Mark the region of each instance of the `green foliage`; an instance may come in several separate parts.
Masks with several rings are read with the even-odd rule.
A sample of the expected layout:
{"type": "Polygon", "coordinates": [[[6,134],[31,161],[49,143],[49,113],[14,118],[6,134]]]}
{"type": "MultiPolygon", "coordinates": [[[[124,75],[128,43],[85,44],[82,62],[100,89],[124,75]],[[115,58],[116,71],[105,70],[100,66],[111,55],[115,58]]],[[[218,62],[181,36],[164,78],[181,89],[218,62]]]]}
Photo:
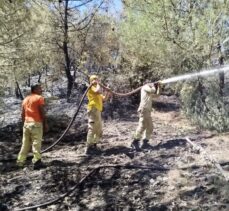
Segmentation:
{"type": "Polygon", "coordinates": [[[1,21],[0,23],[1,27],[0,28],[1,32],[0,39],[0,79],[4,79],[4,83],[1,83],[2,88],[9,87],[9,86],[14,89],[15,80],[19,81],[25,81],[28,75],[41,70],[44,66],[44,64],[48,62],[50,54],[48,50],[49,46],[45,41],[44,34],[48,34],[47,25],[48,13],[47,7],[37,4],[39,1],[35,3],[30,1],[13,1],[10,4],[7,0],[5,4],[0,5],[0,17],[1,21]]]}
{"type": "Polygon", "coordinates": [[[221,1],[216,4],[215,1],[183,1],[179,0],[173,1],[168,0],[160,1],[150,1],[138,0],[140,1],[127,0],[124,12],[124,20],[121,29],[123,52],[124,61],[129,61],[130,67],[125,71],[135,71],[135,66],[151,66],[151,72],[155,75],[159,75],[163,77],[167,77],[173,74],[184,73],[184,69],[189,72],[196,70],[196,66],[205,66],[210,65],[210,59],[214,52],[214,48],[222,35],[222,31],[224,20],[224,16],[227,12],[228,4],[221,1]],[[185,65],[188,60],[188,66],[185,65]]]}
{"type": "Polygon", "coordinates": [[[220,95],[218,82],[217,80],[205,81],[207,80],[202,81],[198,80],[193,82],[186,83],[181,90],[180,95],[181,100],[185,114],[189,117],[196,123],[200,125],[201,127],[216,130],[220,132],[227,131],[229,128],[229,106],[226,102],[226,98],[222,98],[220,95]]]}
{"type": "MultiPolygon", "coordinates": [[[[136,1],[132,0],[126,0],[124,10],[124,18],[120,33],[122,37],[121,41],[122,57],[122,65],[124,73],[130,75],[132,83],[136,86],[141,84],[148,79],[152,81],[159,78],[161,79],[168,78],[174,75],[180,75],[207,68],[212,65],[212,58],[217,58],[217,49],[216,47],[218,42],[224,40],[228,32],[228,28],[225,23],[229,6],[228,1],[202,0],[195,1],[189,0],[186,1],[180,0],[169,1],[171,0],[155,1],[151,0],[147,1],[143,0],[136,1]]],[[[214,128],[220,131],[228,130],[228,109],[225,102],[219,94],[215,96],[219,91],[219,81],[215,81],[211,88],[212,92],[203,90],[199,86],[199,82],[194,83],[189,89],[184,88],[181,94],[184,110],[193,120],[208,128],[214,128]]]]}
{"type": "Polygon", "coordinates": [[[91,24],[90,28],[88,29],[84,45],[83,47],[81,43],[83,51],[81,58],[81,67],[89,74],[94,71],[100,72],[106,71],[113,66],[117,64],[117,59],[119,51],[119,42],[117,34],[115,31],[116,29],[116,25],[115,21],[111,18],[104,15],[98,14],[94,19],[91,24]]]}
{"type": "Polygon", "coordinates": [[[11,87],[11,90],[14,90],[15,79],[21,84],[25,82],[29,75],[37,74],[47,68],[52,70],[53,77],[60,77],[65,74],[72,84],[75,80],[77,71],[88,73],[91,71],[105,69],[113,64],[117,62],[115,54],[117,54],[118,48],[117,35],[112,28],[115,24],[112,18],[105,15],[100,14],[98,8],[98,2],[93,2],[93,4],[85,4],[83,11],[76,7],[72,1],[69,1],[67,12],[65,12],[66,1],[58,2],[59,1],[37,0],[35,1],[22,0],[9,3],[9,1],[1,1],[0,6],[0,80],[0,88],[11,87]],[[65,14],[67,19],[64,18],[65,14]]]}

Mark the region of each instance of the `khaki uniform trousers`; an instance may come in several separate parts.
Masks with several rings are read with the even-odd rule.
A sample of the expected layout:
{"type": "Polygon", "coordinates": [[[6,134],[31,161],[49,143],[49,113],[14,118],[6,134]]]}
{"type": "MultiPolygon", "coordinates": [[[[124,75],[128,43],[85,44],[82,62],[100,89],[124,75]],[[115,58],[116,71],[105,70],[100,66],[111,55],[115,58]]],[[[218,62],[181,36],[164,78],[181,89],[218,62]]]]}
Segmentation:
{"type": "Polygon", "coordinates": [[[133,138],[141,140],[139,139],[143,138],[149,140],[151,137],[153,130],[153,125],[152,121],[151,112],[150,110],[142,110],[144,111],[139,111],[139,121],[138,126],[136,130],[135,137],[133,138]]]}
{"type": "Polygon", "coordinates": [[[94,107],[89,111],[88,112],[88,128],[87,141],[87,145],[90,145],[98,143],[102,137],[102,123],[101,112],[95,108],[94,107]]]}
{"type": "Polygon", "coordinates": [[[27,122],[29,123],[24,123],[23,130],[22,146],[17,159],[17,163],[23,165],[25,162],[32,145],[33,157],[32,162],[34,163],[41,159],[41,145],[43,133],[43,127],[42,123],[36,122],[27,122]]]}

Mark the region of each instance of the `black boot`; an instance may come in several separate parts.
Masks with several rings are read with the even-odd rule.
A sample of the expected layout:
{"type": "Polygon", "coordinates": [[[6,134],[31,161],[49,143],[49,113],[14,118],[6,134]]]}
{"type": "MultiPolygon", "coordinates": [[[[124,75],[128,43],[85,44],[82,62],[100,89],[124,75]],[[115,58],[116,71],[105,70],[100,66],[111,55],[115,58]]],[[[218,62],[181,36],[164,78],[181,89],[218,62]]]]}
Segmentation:
{"type": "Polygon", "coordinates": [[[97,145],[95,144],[90,144],[89,146],[88,144],[85,152],[86,155],[90,155],[94,154],[97,148],[97,145]]]}
{"type": "Polygon", "coordinates": [[[47,166],[40,160],[39,160],[35,162],[33,166],[33,170],[38,170],[42,168],[45,168],[47,166]]]}
{"type": "Polygon", "coordinates": [[[143,139],[143,143],[141,147],[143,149],[150,149],[151,145],[149,144],[149,140],[147,139],[143,139]]]}
{"type": "Polygon", "coordinates": [[[93,149],[94,153],[98,155],[102,153],[101,152],[100,148],[97,147],[97,144],[93,144],[92,147],[93,145],[93,149]]]}
{"type": "Polygon", "coordinates": [[[132,143],[131,142],[131,146],[134,150],[138,151],[141,151],[140,146],[139,147],[140,140],[138,139],[134,139],[132,143]]]}

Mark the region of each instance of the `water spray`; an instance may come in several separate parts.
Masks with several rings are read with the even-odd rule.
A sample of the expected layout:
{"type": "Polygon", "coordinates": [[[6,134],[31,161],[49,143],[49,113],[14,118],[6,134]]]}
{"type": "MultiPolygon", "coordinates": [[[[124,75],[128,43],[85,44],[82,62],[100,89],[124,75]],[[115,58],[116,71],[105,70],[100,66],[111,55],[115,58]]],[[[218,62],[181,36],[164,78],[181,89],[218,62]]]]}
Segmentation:
{"type": "MultiPolygon", "coordinates": [[[[204,70],[200,72],[191,73],[178,76],[176,76],[166,79],[158,81],[152,83],[150,84],[154,84],[156,86],[159,84],[157,83],[166,84],[179,81],[186,80],[190,80],[194,78],[200,77],[204,77],[216,74],[217,73],[229,71],[229,65],[227,65],[219,68],[204,70]]],[[[112,94],[120,97],[124,97],[129,96],[135,93],[136,93],[141,90],[142,86],[139,87],[134,90],[131,91],[127,93],[120,93],[110,90],[111,89],[107,87],[101,83],[100,84],[104,89],[109,90],[112,94]]]]}
{"type": "Polygon", "coordinates": [[[171,83],[184,80],[190,80],[194,78],[201,77],[205,77],[216,74],[217,73],[229,71],[229,65],[226,65],[226,66],[218,68],[206,70],[200,71],[202,72],[197,72],[183,75],[177,76],[172,77],[167,79],[161,80],[160,83],[165,84],[171,83]]]}

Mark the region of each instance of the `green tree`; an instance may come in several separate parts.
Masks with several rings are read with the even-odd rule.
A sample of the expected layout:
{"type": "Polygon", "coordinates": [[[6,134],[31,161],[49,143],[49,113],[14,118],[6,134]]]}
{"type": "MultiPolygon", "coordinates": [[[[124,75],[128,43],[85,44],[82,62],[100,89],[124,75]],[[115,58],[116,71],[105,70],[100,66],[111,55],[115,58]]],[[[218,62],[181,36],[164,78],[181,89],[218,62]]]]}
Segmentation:
{"type": "Polygon", "coordinates": [[[29,1],[12,1],[12,3],[5,1],[5,4],[0,5],[1,24],[0,49],[0,75],[4,80],[5,84],[1,83],[3,87],[10,84],[13,89],[16,81],[24,81],[26,76],[27,77],[35,72],[40,71],[49,60],[49,52],[50,48],[47,44],[44,34],[46,34],[49,32],[46,21],[48,16],[48,7],[44,5],[38,5],[38,0],[36,3],[29,1]]]}
{"type": "Polygon", "coordinates": [[[98,1],[94,0],[90,1],[79,1],[76,3],[72,4],[72,1],[68,0],[64,0],[57,3],[53,3],[52,17],[53,29],[53,41],[56,45],[57,51],[61,53],[59,56],[59,60],[60,68],[64,69],[68,81],[67,88],[67,99],[69,99],[71,94],[77,71],[79,71],[82,62],[82,58],[85,57],[85,46],[87,42],[88,33],[91,26],[94,22],[95,18],[99,12],[102,6],[106,4],[105,0],[98,1]]]}
{"type": "MultiPolygon", "coordinates": [[[[159,1],[147,0],[141,0],[137,1],[131,0],[126,0],[124,9],[122,29],[122,40],[123,62],[122,64],[130,75],[137,76],[137,83],[143,83],[147,77],[153,81],[160,78],[169,77],[175,74],[182,74],[207,68],[212,65],[212,60],[217,55],[217,44],[219,40],[223,40],[226,35],[225,19],[228,9],[228,1],[224,1],[206,0],[202,1],[182,0],[165,0],[159,1]]],[[[204,99],[209,83],[198,80],[192,85],[197,88],[191,91],[195,93],[197,92],[200,94],[192,94],[183,90],[182,95],[188,95],[182,100],[186,111],[189,110],[193,114],[197,115],[201,112],[206,114],[201,118],[209,121],[209,125],[213,125],[213,120],[207,118],[209,111],[204,108],[204,99]],[[197,103],[195,106],[191,102],[191,97],[197,103]]],[[[215,92],[220,93],[219,87],[219,79],[212,82],[217,85],[211,87],[215,92]]],[[[222,101],[221,105],[225,105],[222,98],[218,98],[222,101]]],[[[217,128],[226,128],[221,126],[217,128]]],[[[209,95],[213,93],[208,92],[209,95]]]]}

